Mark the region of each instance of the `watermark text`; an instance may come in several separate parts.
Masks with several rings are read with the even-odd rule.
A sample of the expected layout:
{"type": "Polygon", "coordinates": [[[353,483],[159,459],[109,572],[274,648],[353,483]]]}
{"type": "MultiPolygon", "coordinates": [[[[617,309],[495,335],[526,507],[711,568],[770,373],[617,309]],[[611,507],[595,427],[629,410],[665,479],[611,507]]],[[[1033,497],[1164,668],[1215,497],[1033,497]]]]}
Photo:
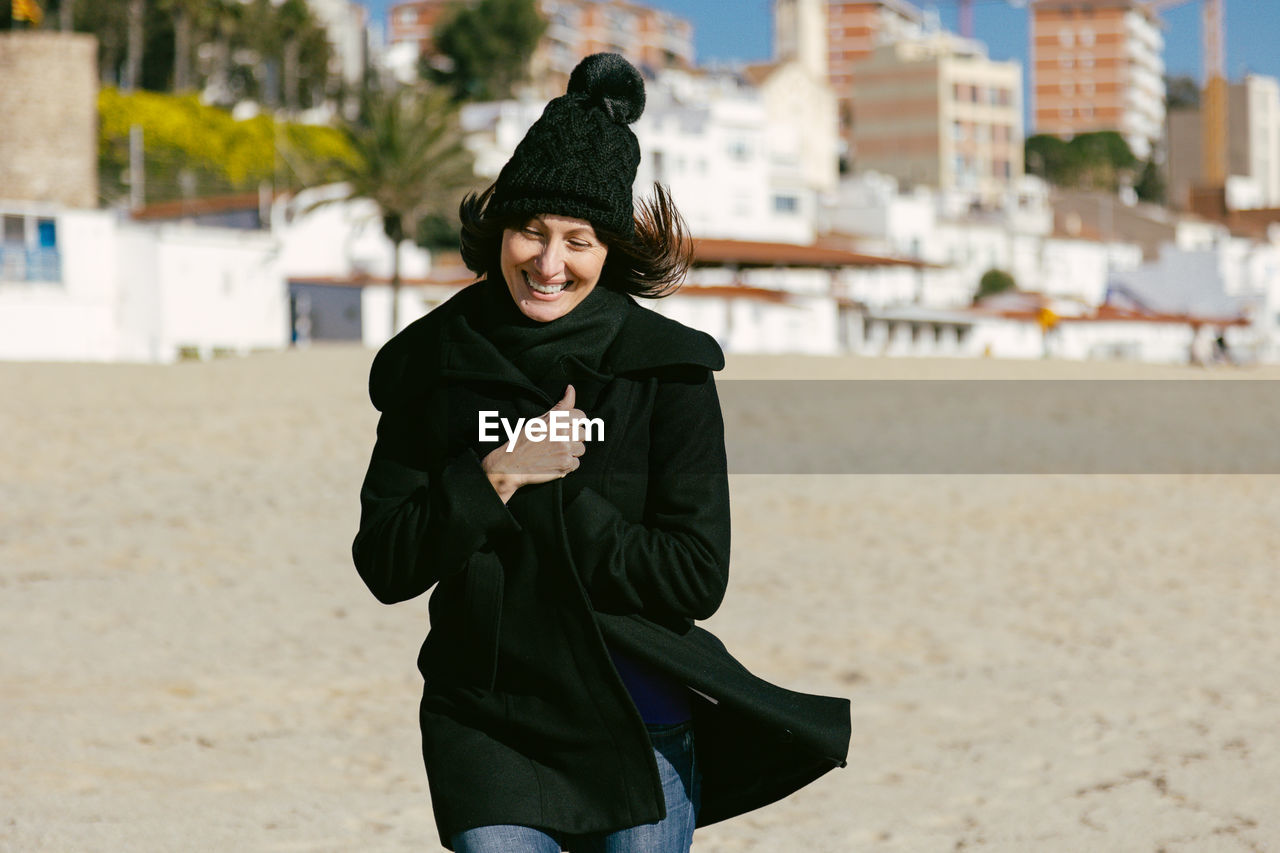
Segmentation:
{"type": "Polygon", "coordinates": [[[514,450],[517,438],[522,434],[527,441],[538,442],[546,440],[564,442],[579,442],[602,441],[604,437],[604,423],[602,418],[573,417],[570,411],[556,409],[548,412],[545,418],[518,418],[514,422],[500,416],[496,410],[480,410],[478,415],[480,441],[498,441],[502,436],[496,431],[500,428],[507,438],[506,453],[514,450]]]}

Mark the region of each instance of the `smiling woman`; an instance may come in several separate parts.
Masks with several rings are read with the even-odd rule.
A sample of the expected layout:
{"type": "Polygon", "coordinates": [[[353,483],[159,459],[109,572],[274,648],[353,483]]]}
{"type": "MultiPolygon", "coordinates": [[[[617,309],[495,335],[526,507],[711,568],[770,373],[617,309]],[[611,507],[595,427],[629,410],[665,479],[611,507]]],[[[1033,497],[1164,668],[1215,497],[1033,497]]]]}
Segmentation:
{"type": "Polygon", "coordinates": [[[658,297],[678,287],[691,259],[684,223],[663,187],[655,186],[652,200],[634,206],[631,193],[641,153],[629,126],[643,111],[645,87],[637,70],[616,54],[596,54],[575,68],[565,95],[550,102],[490,188],[463,201],[462,255],[479,280],[396,336],[377,354],[370,378],[371,398],[382,414],[362,497],[361,524],[352,550],[357,569],[376,597],[391,604],[432,589],[430,629],[418,659],[425,683],[419,715],[431,798],[442,843],[464,853],[536,853],[561,850],[624,853],[688,853],[695,828],[784,797],[844,761],[849,739],[848,701],[785,691],[750,675],[711,634],[693,625],[717,610],[727,587],[730,517],[723,423],[713,375],[725,362],[714,339],[637,305],[631,296],[658,297]],[[565,423],[600,425],[590,434],[560,436],[565,423]]]}

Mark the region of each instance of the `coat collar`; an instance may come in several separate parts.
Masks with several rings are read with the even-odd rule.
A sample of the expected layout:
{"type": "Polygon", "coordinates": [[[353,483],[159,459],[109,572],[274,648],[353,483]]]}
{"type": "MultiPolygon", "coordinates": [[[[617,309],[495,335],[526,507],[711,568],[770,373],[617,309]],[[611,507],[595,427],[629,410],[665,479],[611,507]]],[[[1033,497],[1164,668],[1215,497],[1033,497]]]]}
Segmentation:
{"type": "MultiPolygon", "coordinates": [[[[370,375],[370,394],[375,407],[383,411],[416,397],[441,380],[453,379],[503,382],[545,397],[473,327],[471,319],[483,300],[479,286],[471,285],[396,335],[376,355],[370,375]]],[[[722,369],[724,365],[723,351],[712,337],[640,306],[628,297],[627,315],[614,341],[606,353],[599,371],[593,371],[582,364],[580,372],[591,385],[601,385],[616,376],[652,373],[674,368],[722,369]]]]}

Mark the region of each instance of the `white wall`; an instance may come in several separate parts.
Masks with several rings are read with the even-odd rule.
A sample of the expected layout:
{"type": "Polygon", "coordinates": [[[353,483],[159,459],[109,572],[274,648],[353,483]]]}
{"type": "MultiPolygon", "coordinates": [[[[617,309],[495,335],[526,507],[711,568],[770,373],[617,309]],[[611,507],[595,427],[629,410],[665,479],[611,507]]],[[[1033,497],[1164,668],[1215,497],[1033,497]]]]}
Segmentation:
{"type": "MultiPolygon", "coordinates": [[[[278,200],[272,209],[272,230],[281,243],[281,265],[284,276],[291,279],[314,278],[355,278],[363,276],[389,278],[392,270],[393,244],[386,236],[375,204],[367,199],[321,203],[344,196],[344,188],[339,184],[305,190],[293,197],[278,200]]],[[[409,240],[401,246],[401,274],[403,278],[420,278],[430,273],[430,253],[418,247],[409,240]]]]}
{"type": "MultiPolygon", "coordinates": [[[[184,347],[202,353],[284,347],[288,341],[287,296],[278,265],[276,244],[270,234],[186,225],[143,225],[122,220],[112,211],[42,209],[40,215],[55,218],[63,272],[61,282],[0,282],[0,360],[172,361],[184,347]]],[[[0,203],[3,213],[24,212],[16,205],[0,203]]]]}

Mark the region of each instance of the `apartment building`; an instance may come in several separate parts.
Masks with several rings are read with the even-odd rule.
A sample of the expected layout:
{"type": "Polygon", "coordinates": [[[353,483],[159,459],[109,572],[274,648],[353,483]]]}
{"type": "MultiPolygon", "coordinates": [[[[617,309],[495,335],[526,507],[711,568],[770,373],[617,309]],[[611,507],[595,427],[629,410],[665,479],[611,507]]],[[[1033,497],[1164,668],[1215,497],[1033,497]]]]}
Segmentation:
{"type": "Polygon", "coordinates": [[[858,171],[879,171],[910,185],[921,185],[965,192],[982,199],[995,200],[1008,191],[1023,174],[1023,131],[1021,103],[1021,68],[1017,62],[992,62],[981,43],[940,31],[912,41],[902,41],[877,47],[868,59],[854,66],[853,96],[855,104],[853,161],[858,171]]]}
{"type": "Polygon", "coordinates": [[[1033,0],[1031,11],[1032,122],[1035,132],[1068,138],[1078,133],[1107,130],[1120,131],[1137,157],[1148,158],[1162,134],[1165,108],[1163,37],[1158,16],[1139,0],[1033,0]]]}
{"type": "MultiPolygon", "coordinates": [[[[1227,109],[1228,133],[1228,175],[1226,189],[1228,206],[1233,209],[1266,208],[1280,207],[1280,81],[1273,77],[1248,74],[1244,79],[1229,85],[1227,109]]],[[[1177,208],[1188,209],[1192,188],[1204,181],[1202,113],[1197,108],[1170,111],[1168,118],[1166,164],[1168,179],[1167,201],[1177,208]]]]}
{"type": "MultiPolygon", "coordinates": [[[[673,67],[687,69],[693,66],[693,26],[688,20],[668,12],[621,0],[538,0],[538,7],[548,26],[530,62],[530,73],[535,93],[548,97],[561,94],[573,68],[585,56],[602,51],[619,53],[638,66],[653,69],[673,67]]],[[[428,55],[433,51],[431,33],[440,23],[447,8],[458,0],[412,0],[394,5],[390,12],[390,41],[393,46],[408,43],[416,44],[419,56],[428,55]]]]}
{"type": "MultiPolygon", "coordinates": [[[[826,23],[827,75],[838,102],[841,136],[847,145],[851,144],[854,110],[853,98],[854,66],[868,58],[877,46],[895,41],[920,37],[924,32],[925,17],[920,9],[905,0],[860,0],[853,2],[831,0],[825,3],[826,23]]],[[[778,58],[788,58],[779,49],[778,58]]],[[[807,0],[791,0],[803,3],[807,0]]]]}

